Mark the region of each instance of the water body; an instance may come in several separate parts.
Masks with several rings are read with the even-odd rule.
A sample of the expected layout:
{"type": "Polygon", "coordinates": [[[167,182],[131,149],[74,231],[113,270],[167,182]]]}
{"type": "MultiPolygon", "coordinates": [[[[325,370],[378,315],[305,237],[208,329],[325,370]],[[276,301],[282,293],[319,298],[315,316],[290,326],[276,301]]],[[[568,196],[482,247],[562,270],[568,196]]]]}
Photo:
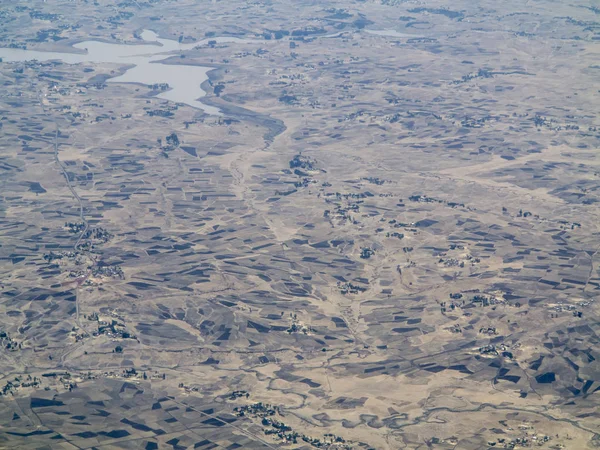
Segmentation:
{"type": "Polygon", "coordinates": [[[394,30],[367,30],[365,29],[364,31],[370,34],[381,36],[389,37],[404,38],[422,38],[423,36],[413,34],[405,33],[398,32],[394,30]]]}
{"type": "Polygon", "coordinates": [[[336,33],[320,36],[320,38],[337,38],[342,36],[343,35],[349,33],[345,31],[344,31],[336,33]]]}
{"type": "Polygon", "coordinates": [[[4,48],[0,48],[0,57],[5,62],[44,61],[58,60],[68,64],[77,64],[86,62],[97,63],[114,63],[134,66],[121,75],[108,80],[109,83],[141,83],[147,85],[162,83],[168,83],[171,89],[161,93],[156,97],[188,105],[202,110],[209,114],[218,115],[222,114],[218,108],[204,104],[198,100],[206,94],[199,86],[208,79],[207,72],[213,68],[200,66],[163,64],[161,61],[182,50],[188,50],[200,45],[206,45],[210,40],[219,43],[257,43],[262,41],[242,39],[234,37],[216,37],[189,44],[181,44],[175,40],[161,39],[152,31],[144,30],[140,37],[146,42],[138,45],[118,44],[95,41],[86,41],[74,44],[74,48],[84,51],[80,53],[52,52],[4,48]]]}

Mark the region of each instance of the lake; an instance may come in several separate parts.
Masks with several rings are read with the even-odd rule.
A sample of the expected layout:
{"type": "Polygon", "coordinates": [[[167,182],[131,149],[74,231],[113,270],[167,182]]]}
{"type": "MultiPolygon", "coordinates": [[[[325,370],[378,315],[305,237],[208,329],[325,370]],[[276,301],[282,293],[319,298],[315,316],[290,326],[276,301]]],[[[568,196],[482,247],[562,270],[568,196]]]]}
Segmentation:
{"type": "Polygon", "coordinates": [[[404,38],[422,38],[423,36],[406,33],[396,32],[398,31],[392,30],[371,30],[365,29],[364,31],[370,34],[381,36],[389,37],[404,38]]]}
{"type": "Polygon", "coordinates": [[[213,115],[221,115],[219,109],[202,103],[199,99],[207,94],[200,85],[209,78],[207,73],[212,67],[161,64],[161,61],[182,50],[188,50],[200,45],[205,45],[210,41],[221,43],[257,43],[263,41],[243,39],[234,37],[215,37],[188,44],[181,44],[177,41],[159,38],[153,31],[146,30],[140,35],[145,43],[137,45],[118,44],[95,41],[86,41],[74,44],[74,48],[86,53],[50,52],[4,48],[0,48],[0,57],[4,62],[45,61],[58,60],[68,64],[77,64],[85,62],[98,63],[114,63],[134,66],[121,75],[108,79],[108,83],[141,83],[147,85],[169,83],[170,89],[157,95],[156,97],[192,106],[213,115]]]}

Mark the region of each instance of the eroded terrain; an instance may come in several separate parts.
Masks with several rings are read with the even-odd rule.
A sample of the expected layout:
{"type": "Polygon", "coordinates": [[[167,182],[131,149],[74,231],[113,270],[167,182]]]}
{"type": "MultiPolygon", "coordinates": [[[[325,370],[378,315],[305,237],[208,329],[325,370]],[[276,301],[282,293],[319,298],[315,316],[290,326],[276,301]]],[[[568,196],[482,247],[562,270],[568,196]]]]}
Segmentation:
{"type": "Polygon", "coordinates": [[[130,68],[125,64],[38,62],[0,62],[0,448],[293,448],[368,449],[595,448],[600,446],[599,202],[600,11],[591,3],[458,1],[255,2],[135,1],[118,2],[16,2],[0,6],[0,46],[69,53],[74,43],[91,40],[136,45],[143,29],[186,44],[214,37],[214,41],[164,54],[163,64],[211,67],[202,102],[222,111],[220,116],[156,97],[169,86],[106,82],[130,68]],[[219,42],[224,35],[249,41],[219,42]]]}

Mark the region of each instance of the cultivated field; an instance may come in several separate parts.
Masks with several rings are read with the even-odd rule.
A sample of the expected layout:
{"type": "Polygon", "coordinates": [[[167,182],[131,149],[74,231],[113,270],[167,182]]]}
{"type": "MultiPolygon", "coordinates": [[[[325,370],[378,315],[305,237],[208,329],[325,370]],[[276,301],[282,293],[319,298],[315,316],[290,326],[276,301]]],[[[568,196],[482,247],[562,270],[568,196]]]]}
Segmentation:
{"type": "Polygon", "coordinates": [[[0,4],[0,46],[67,53],[81,40],[140,45],[143,29],[186,45],[214,37],[216,41],[166,54],[161,64],[211,67],[202,102],[223,112],[219,116],[156,97],[170,87],[108,81],[132,67],[128,64],[0,61],[0,448],[31,449],[269,449],[442,449],[531,448],[575,450],[600,447],[600,157],[600,11],[593,2],[424,0],[210,2],[161,0],[35,1],[0,4]],[[221,36],[233,36],[249,40],[221,44],[221,36]]]}

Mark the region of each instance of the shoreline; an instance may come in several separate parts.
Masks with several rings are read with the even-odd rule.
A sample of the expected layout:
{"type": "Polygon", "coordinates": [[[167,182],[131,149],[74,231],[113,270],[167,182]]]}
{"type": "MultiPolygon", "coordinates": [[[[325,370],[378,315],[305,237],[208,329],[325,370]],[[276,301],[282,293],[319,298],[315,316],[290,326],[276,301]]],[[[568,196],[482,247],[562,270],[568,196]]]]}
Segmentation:
{"type": "Polygon", "coordinates": [[[208,79],[201,84],[201,89],[207,94],[198,101],[210,106],[218,108],[223,114],[267,128],[269,130],[263,136],[264,140],[269,144],[279,135],[283,133],[287,128],[282,120],[271,117],[268,115],[256,112],[227,102],[213,95],[208,95],[211,84],[222,79],[222,75],[223,67],[218,67],[207,72],[208,79]]]}

